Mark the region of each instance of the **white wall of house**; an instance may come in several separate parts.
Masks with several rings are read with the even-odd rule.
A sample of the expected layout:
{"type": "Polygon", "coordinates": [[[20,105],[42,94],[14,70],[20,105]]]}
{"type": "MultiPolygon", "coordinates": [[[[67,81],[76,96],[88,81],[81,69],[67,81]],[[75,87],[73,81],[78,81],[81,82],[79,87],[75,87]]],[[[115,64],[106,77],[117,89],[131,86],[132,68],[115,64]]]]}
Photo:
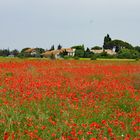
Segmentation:
{"type": "Polygon", "coordinates": [[[37,52],[36,51],[32,51],[31,54],[33,56],[37,54],[37,52]]]}

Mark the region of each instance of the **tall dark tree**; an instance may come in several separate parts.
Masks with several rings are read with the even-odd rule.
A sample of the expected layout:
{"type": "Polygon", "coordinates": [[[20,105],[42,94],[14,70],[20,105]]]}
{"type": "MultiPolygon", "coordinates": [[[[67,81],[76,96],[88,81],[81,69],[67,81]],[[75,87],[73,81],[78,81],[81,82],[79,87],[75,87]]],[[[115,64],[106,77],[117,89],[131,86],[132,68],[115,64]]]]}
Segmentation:
{"type": "Polygon", "coordinates": [[[49,50],[50,51],[55,50],[55,48],[53,44],[49,50]]]}
{"type": "Polygon", "coordinates": [[[88,48],[87,47],[86,52],[90,52],[90,49],[88,48]]]}
{"type": "Polygon", "coordinates": [[[107,36],[104,37],[104,42],[103,47],[104,49],[108,49],[107,44],[112,40],[109,35],[108,33],[107,36]]]}
{"type": "Polygon", "coordinates": [[[61,50],[62,48],[62,47],[59,43],[57,50],[61,50]]]}

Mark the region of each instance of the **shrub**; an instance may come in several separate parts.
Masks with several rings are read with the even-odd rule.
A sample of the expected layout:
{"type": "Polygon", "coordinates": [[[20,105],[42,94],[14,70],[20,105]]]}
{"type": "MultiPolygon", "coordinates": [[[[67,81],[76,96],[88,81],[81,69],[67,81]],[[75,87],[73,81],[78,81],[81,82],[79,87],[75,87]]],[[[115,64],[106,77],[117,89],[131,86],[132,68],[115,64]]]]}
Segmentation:
{"type": "Polygon", "coordinates": [[[64,58],[65,60],[72,59],[72,57],[70,56],[63,56],[65,57],[61,57],[64,58]]]}
{"type": "Polygon", "coordinates": [[[53,54],[51,54],[50,58],[51,60],[55,60],[55,55],[53,54]]]}
{"type": "Polygon", "coordinates": [[[96,60],[97,58],[96,54],[95,56],[94,54],[91,58],[91,60],[96,60]]]}
{"type": "Polygon", "coordinates": [[[77,56],[74,57],[75,60],[79,60],[79,57],[77,56]]]}
{"type": "Polygon", "coordinates": [[[139,54],[138,51],[129,49],[121,49],[123,50],[119,51],[118,56],[116,57],[121,58],[134,59],[135,59],[139,58],[139,54]]]}

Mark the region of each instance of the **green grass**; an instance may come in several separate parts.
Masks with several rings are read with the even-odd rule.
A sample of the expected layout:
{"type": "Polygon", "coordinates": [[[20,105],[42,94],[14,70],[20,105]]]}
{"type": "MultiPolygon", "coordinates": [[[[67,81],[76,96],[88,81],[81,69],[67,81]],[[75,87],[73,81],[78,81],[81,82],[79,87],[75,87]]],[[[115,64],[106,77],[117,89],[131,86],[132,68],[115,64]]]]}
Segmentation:
{"type": "Polygon", "coordinates": [[[115,58],[111,59],[105,58],[98,58],[97,60],[110,61],[135,61],[135,59],[121,59],[115,58]]]}
{"type": "MultiPolygon", "coordinates": [[[[106,61],[137,61],[134,59],[124,59],[112,58],[108,59],[110,58],[97,58],[97,60],[106,61]]],[[[81,58],[78,60],[92,60],[89,58],[81,58]]]]}

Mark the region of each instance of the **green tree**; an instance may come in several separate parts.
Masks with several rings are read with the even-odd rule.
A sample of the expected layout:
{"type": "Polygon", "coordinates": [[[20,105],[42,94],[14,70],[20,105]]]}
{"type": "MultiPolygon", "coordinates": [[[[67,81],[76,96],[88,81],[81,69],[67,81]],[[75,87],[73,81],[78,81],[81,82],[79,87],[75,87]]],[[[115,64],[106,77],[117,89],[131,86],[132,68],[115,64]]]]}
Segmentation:
{"type": "Polygon", "coordinates": [[[8,49],[3,49],[2,52],[2,56],[6,56],[10,55],[10,50],[8,49]]]}
{"type": "Polygon", "coordinates": [[[112,40],[109,35],[108,33],[107,36],[104,37],[104,42],[103,47],[104,49],[108,49],[108,48],[107,44],[112,40]]]}
{"type": "Polygon", "coordinates": [[[93,56],[93,52],[91,52],[89,48],[87,48],[84,55],[85,58],[91,58],[92,54],[93,56]]]}
{"type": "Polygon", "coordinates": [[[46,51],[42,48],[36,48],[37,53],[41,54],[45,52],[46,51]]]}
{"type": "Polygon", "coordinates": [[[21,51],[21,53],[23,53],[27,50],[31,48],[28,47],[27,48],[23,48],[21,51]]]}
{"type": "Polygon", "coordinates": [[[84,51],[85,50],[84,45],[79,45],[71,47],[77,50],[83,50],[84,51]]]}
{"type": "Polygon", "coordinates": [[[140,53],[140,46],[136,46],[136,47],[133,48],[140,53]]]}
{"type": "Polygon", "coordinates": [[[11,54],[15,56],[18,56],[19,52],[17,49],[15,49],[11,51],[11,54]]]}
{"type": "Polygon", "coordinates": [[[67,56],[68,52],[65,50],[61,52],[60,51],[60,56],[63,57],[67,56]]]}
{"type": "Polygon", "coordinates": [[[133,49],[133,46],[130,44],[121,40],[113,40],[109,42],[106,44],[106,49],[113,49],[115,46],[116,50],[114,51],[118,52],[122,49],[124,48],[127,49],[133,49]]]}
{"type": "Polygon", "coordinates": [[[50,51],[55,50],[55,48],[53,44],[49,50],[50,51]]]}
{"type": "Polygon", "coordinates": [[[57,50],[61,50],[62,48],[63,47],[59,44],[57,48],[57,50]]]}
{"type": "Polygon", "coordinates": [[[32,48],[26,47],[28,48],[23,48],[19,54],[17,56],[21,58],[28,57],[32,56],[31,55],[30,53],[24,52],[27,50],[32,48]]]}
{"type": "Polygon", "coordinates": [[[133,49],[127,49],[123,48],[125,49],[121,49],[118,54],[118,58],[122,58],[133,59],[140,58],[140,56],[139,52],[133,49]]]}
{"type": "Polygon", "coordinates": [[[90,49],[94,50],[102,50],[102,47],[98,46],[95,46],[90,49]]]}
{"type": "Polygon", "coordinates": [[[82,57],[80,58],[84,57],[85,52],[83,50],[77,49],[76,48],[75,55],[77,57],[82,57]]]}
{"type": "Polygon", "coordinates": [[[84,57],[85,51],[84,45],[78,45],[76,46],[71,47],[77,50],[75,52],[75,57],[84,57]]]}
{"type": "Polygon", "coordinates": [[[3,51],[4,50],[0,49],[0,56],[3,56],[3,51]]]}

